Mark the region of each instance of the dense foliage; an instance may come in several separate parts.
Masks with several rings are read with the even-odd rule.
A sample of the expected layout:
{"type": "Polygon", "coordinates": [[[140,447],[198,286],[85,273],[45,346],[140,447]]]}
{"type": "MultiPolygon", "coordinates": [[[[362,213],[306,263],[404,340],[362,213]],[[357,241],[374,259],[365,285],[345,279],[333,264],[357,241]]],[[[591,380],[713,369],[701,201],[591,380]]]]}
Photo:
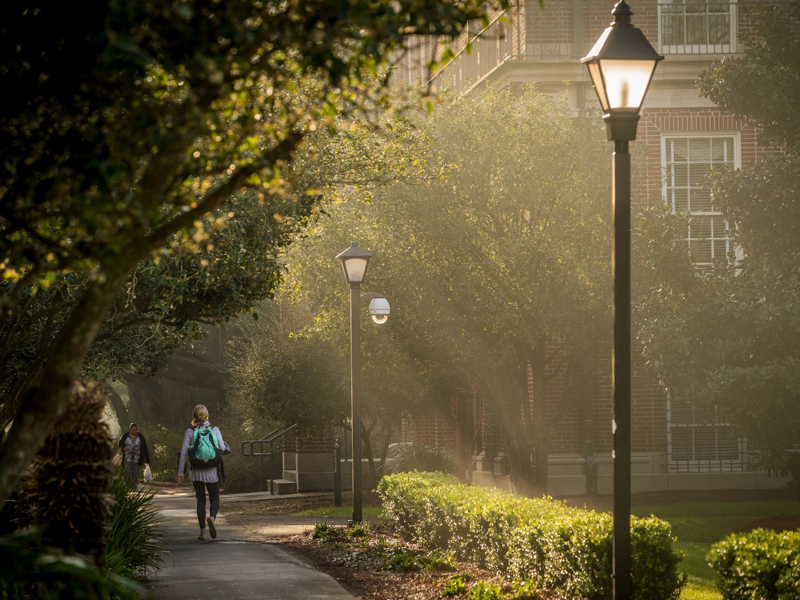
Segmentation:
{"type": "Polygon", "coordinates": [[[717,585],[724,600],[790,600],[798,597],[798,582],[800,582],[800,532],[790,531],[779,533],[768,530],[758,529],[746,534],[734,534],[714,545],[708,556],[709,563],[717,572],[717,585]]]}
{"type": "Polygon", "coordinates": [[[111,488],[112,500],[110,526],[105,533],[105,562],[110,570],[116,574],[132,578],[141,578],[158,570],[163,564],[160,554],[163,548],[160,533],[157,528],[159,523],[158,512],[152,503],[154,493],[143,489],[130,488],[120,467],[114,475],[111,488]]]}
{"type": "Polygon", "coordinates": [[[110,454],[109,447],[111,441],[106,424],[100,420],[107,401],[107,387],[100,383],[80,380],[75,383],[68,409],[48,436],[36,455],[30,470],[30,477],[17,503],[17,515],[22,526],[42,528],[41,542],[44,546],[60,548],[69,554],[78,554],[90,557],[102,566],[105,548],[105,533],[109,523],[110,454]]]}
{"type": "Polygon", "coordinates": [[[393,309],[387,324],[376,327],[367,320],[362,328],[364,410],[383,404],[391,423],[428,405],[449,415],[451,398],[464,390],[477,390],[498,422],[510,459],[515,488],[523,494],[546,489],[549,442],[556,425],[570,411],[595,375],[587,360],[610,335],[609,255],[610,251],[610,175],[600,119],[573,116],[568,105],[528,88],[518,95],[507,89],[490,88],[480,95],[440,104],[431,115],[386,124],[395,137],[371,135],[357,142],[382,153],[388,146],[393,157],[412,157],[420,171],[417,176],[395,184],[370,188],[370,203],[359,202],[360,190],[340,189],[339,202],[326,209],[327,214],[307,230],[305,239],[286,251],[287,293],[315,317],[306,332],[328,340],[345,355],[349,344],[348,294],[336,256],[354,240],[373,254],[362,292],[378,292],[386,296],[393,309]],[[544,389],[554,377],[565,380],[555,410],[546,406],[544,389]],[[529,401],[529,368],[535,401],[529,401]]]}
{"type": "MultiPolygon", "coordinates": [[[[488,18],[482,1],[360,0],[344,3],[304,0],[289,3],[266,0],[193,1],[83,0],[76,5],[16,3],[0,23],[0,88],[17,90],[3,97],[0,113],[0,146],[5,150],[0,172],[0,267],[3,281],[0,320],[19,313],[38,288],[69,272],[87,275],[86,283],[62,325],[39,378],[22,391],[15,420],[0,449],[0,500],[8,497],[28,462],[69,401],[69,390],[112,305],[138,264],[177,239],[205,241],[202,219],[220,209],[235,192],[249,188],[267,207],[287,188],[286,169],[311,132],[335,125],[336,115],[381,108],[386,97],[379,73],[390,53],[412,35],[457,36],[471,19],[488,18]]],[[[281,202],[271,218],[282,219],[286,205],[281,202]]]]}
{"type": "MultiPolygon", "coordinates": [[[[489,489],[461,485],[455,477],[440,474],[414,473],[383,477],[378,489],[384,504],[384,516],[398,532],[427,548],[445,549],[516,580],[533,580],[537,588],[553,590],[561,598],[607,599],[612,597],[611,557],[612,551],[612,517],[607,514],[570,508],[547,498],[529,499],[489,489]]],[[[674,550],[670,524],[653,517],[648,519],[633,518],[631,525],[634,600],[677,600],[686,579],[678,574],[678,565],[683,558],[674,550]]]]}
{"type": "MultiPolygon", "coordinates": [[[[732,243],[743,251],[743,260],[722,261],[700,272],[693,264],[678,223],[681,215],[649,214],[640,227],[646,280],[651,284],[638,308],[642,352],[654,375],[664,383],[674,398],[704,407],[712,420],[732,424],[735,435],[749,439],[756,465],[784,475],[791,471],[787,449],[800,439],[800,224],[800,122],[797,109],[800,86],[800,65],[796,59],[800,46],[800,3],[777,6],[752,6],[745,9],[754,31],[743,56],[716,61],[699,75],[700,92],[727,112],[761,129],[759,144],[770,147],[762,158],[741,168],[715,171],[706,179],[715,208],[728,218],[732,243]]],[[[799,464],[792,469],[795,478],[800,477],[799,464]]]]}
{"type": "Polygon", "coordinates": [[[455,475],[460,471],[455,453],[450,450],[437,448],[422,444],[400,444],[390,449],[385,460],[382,465],[381,472],[387,474],[407,473],[416,471],[423,472],[440,472],[455,475]]]}
{"type": "Polygon", "coordinates": [[[48,548],[40,545],[39,530],[27,530],[0,538],[0,597],[4,600],[61,600],[67,598],[74,600],[134,600],[145,590],[132,582],[97,566],[93,559],[74,555],[67,556],[61,549],[48,548]]]}

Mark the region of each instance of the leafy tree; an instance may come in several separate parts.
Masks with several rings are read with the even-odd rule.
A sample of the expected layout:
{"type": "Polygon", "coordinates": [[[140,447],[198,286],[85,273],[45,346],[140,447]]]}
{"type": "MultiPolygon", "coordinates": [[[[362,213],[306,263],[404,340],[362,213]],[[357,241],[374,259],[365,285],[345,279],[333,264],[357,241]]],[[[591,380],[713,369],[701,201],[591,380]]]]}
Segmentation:
{"type": "Polygon", "coordinates": [[[746,437],[756,452],[755,465],[785,475],[790,469],[785,450],[800,438],[800,217],[800,123],[797,110],[800,68],[796,60],[800,47],[797,25],[800,7],[793,2],[791,15],[784,14],[785,8],[762,7],[752,16],[756,34],[742,57],[718,61],[699,74],[699,91],[725,110],[761,129],[760,143],[775,145],[776,151],[745,167],[712,172],[707,179],[716,207],[728,218],[733,242],[744,251],[744,259],[736,262],[723,261],[701,272],[692,263],[675,223],[684,219],[681,215],[654,214],[643,220],[640,235],[651,286],[639,308],[642,327],[640,338],[646,360],[674,397],[716,410],[720,420],[730,422],[737,436],[746,437]]]}
{"type": "MultiPolygon", "coordinates": [[[[428,120],[420,119],[420,133],[408,142],[427,149],[407,151],[424,158],[429,177],[373,190],[372,204],[344,202],[328,208],[330,216],[309,229],[306,240],[287,251],[287,285],[317,318],[317,328],[342,348],[347,348],[347,295],[339,266],[333,257],[355,239],[374,254],[365,291],[383,292],[392,303],[392,316],[385,326],[364,328],[365,379],[369,377],[370,365],[387,347],[408,358],[417,377],[437,391],[442,404],[459,388],[478,384],[499,422],[510,455],[516,488],[523,493],[546,489],[547,451],[553,428],[570,409],[579,389],[590,380],[580,367],[609,331],[608,249],[610,229],[609,182],[603,142],[595,120],[574,118],[567,107],[531,90],[517,98],[508,90],[493,89],[481,96],[441,106],[428,120]],[[548,411],[544,401],[547,382],[560,374],[567,382],[557,409],[548,411]],[[533,374],[534,402],[529,402],[528,369],[533,374]]],[[[374,377],[391,372],[391,363],[382,362],[374,377]]]]}
{"type": "MultiPolygon", "coordinates": [[[[204,334],[203,326],[214,326],[250,309],[255,302],[271,295],[279,280],[277,249],[291,241],[289,235],[306,223],[316,203],[307,196],[278,197],[268,204],[259,204],[256,195],[245,193],[231,200],[223,213],[218,211],[205,221],[206,237],[177,241],[158,255],[139,263],[114,301],[82,365],[82,374],[93,379],[121,378],[130,373],[151,374],[165,367],[171,353],[188,338],[198,338],[204,334]],[[277,209],[284,215],[279,222],[273,216],[277,209]]],[[[0,365],[0,426],[6,427],[18,412],[22,391],[30,386],[39,384],[49,357],[55,350],[56,334],[70,315],[89,283],[89,276],[84,273],[65,273],[45,285],[33,286],[22,295],[27,300],[0,320],[3,344],[0,365]]]]}
{"type": "Polygon", "coordinates": [[[383,94],[371,94],[370,78],[376,78],[387,56],[411,34],[457,35],[470,19],[486,17],[480,1],[358,0],[344,4],[318,1],[209,0],[179,1],[83,0],[77,4],[15,5],[0,23],[0,87],[16,92],[4,95],[0,119],[0,144],[5,151],[0,171],[0,262],[6,287],[0,305],[6,315],[27,301],[25,290],[67,272],[86,272],[88,280],[60,330],[38,381],[23,391],[18,414],[0,450],[0,499],[5,497],[68,402],[70,389],[111,305],[138,264],[218,210],[235,191],[245,188],[265,199],[286,187],[281,173],[311,131],[330,125],[337,112],[381,106],[383,94]]]}

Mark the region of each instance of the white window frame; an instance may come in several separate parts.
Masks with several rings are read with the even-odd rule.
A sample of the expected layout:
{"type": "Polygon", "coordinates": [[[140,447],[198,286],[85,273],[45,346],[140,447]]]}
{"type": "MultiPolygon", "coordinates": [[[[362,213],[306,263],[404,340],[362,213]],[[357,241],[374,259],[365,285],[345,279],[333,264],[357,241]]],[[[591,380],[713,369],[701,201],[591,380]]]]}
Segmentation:
{"type": "MultiPolygon", "coordinates": [[[[662,198],[669,207],[673,201],[668,196],[667,165],[667,140],[671,138],[733,138],[733,166],[737,169],[741,169],[741,131],[722,131],[714,130],[712,131],[693,131],[689,132],[679,131],[662,132],[660,141],[661,149],[661,165],[664,176],[662,182],[662,198]]],[[[691,211],[693,218],[706,216],[711,217],[721,216],[722,212],[718,211],[691,211]]],[[[737,260],[742,258],[741,248],[735,248],[731,246],[730,236],[728,235],[727,252],[733,251],[737,260]]],[[[695,262],[697,266],[710,265],[710,262],[695,262]]],[[[691,239],[687,231],[686,241],[691,245],[691,239]]],[[[729,226],[726,221],[726,230],[730,231],[729,226]]],[[[671,209],[675,211],[674,204],[671,209]]]]}
{"type": "MultiPolygon", "coordinates": [[[[734,473],[747,471],[748,459],[747,439],[738,437],[738,459],[674,460],[672,430],[679,429],[698,431],[702,428],[713,429],[717,430],[721,427],[729,427],[731,423],[724,423],[717,421],[710,423],[674,423],[672,419],[672,401],[671,396],[668,392],[666,401],[667,425],[667,473],[734,473]]],[[[720,431],[715,431],[715,435],[720,435],[720,431]]]]}
{"type": "Polygon", "coordinates": [[[736,53],[738,48],[738,11],[737,0],[728,0],[724,2],[715,2],[706,0],[705,6],[713,5],[728,4],[729,8],[729,42],[725,44],[665,44],[663,38],[662,6],[669,6],[681,3],[664,0],[658,0],[658,44],[661,54],[668,55],[689,55],[712,54],[723,54],[736,53]]]}

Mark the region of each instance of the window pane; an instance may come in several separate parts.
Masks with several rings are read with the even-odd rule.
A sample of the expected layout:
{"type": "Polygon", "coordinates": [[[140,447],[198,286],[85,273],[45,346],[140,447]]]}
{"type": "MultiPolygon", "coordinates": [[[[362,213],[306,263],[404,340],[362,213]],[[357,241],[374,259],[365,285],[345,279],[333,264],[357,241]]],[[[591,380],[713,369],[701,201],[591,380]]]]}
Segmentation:
{"type": "Polygon", "coordinates": [[[668,140],[668,153],[667,160],[671,162],[686,162],[688,159],[688,140],[685,138],[678,138],[668,140]]]}
{"type": "Polygon", "coordinates": [[[672,460],[681,461],[691,460],[692,456],[692,432],[691,428],[673,428],[671,431],[672,453],[672,460]]]}
{"type": "Polygon", "coordinates": [[[703,215],[706,220],[695,220],[687,233],[687,240],[692,240],[692,253],[697,261],[708,263],[714,258],[730,258],[730,245],[727,240],[728,233],[724,220],[721,216],[710,214],[715,212],[709,190],[702,188],[702,182],[711,167],[734,164],[734,138],[730,136],[688,137],[666,137],[665,142],[666,155],[664,159],[666,179],[666,200],[675,211],[688,211],[699,216],[703,215]]]}
{"type": "Polygon", "coordinates": [[[691,193],[690,211],[695,212],[707,212],[711,210],[711,199],[710,192],[705,189],[694,189],[691,193]]]}
{"type": "Polygon", "coordinates": [[[688,210],[688,189],[676,189],[672,191],[673,195],[673,210],[678,211],[684,211],[688,210]]]}
{"type": "Polygon", "coordinates": [[[740,460],[739,443],[738,439],[730,437],[730,427],[722,426],[716,427],[717,433],[717,440],[718,456],[719,460],[740,460]]]}
{"type": "Polygon", "coordinates": [[[690,239],[707,239],[711,237],[711,219],[708,217],[693,217],[690,223],[690,239]]]}
{"type": "Polygon", "coordinates": [[[715,238],[723,238],[727,236],[727,228],[725,219],[721,216],[715,216],[711,217],[712,221],[712,236],[715,238]]]}
{"type": "Polygon", "coordinates": [[[684,187],[689,185],[689,166],[686,164],[675,164],[668,168],[671,178],[669,185],[677,187],[684,187]]]}
{"type": "Polygon", "coordinates": [[[710,153],[711,143],[711,138],[689,138],[689,162],[700,162],[709,163],[711,159],[710,153]]]}
{"type": "Polygon", "coordinates": [[[708,263],[712,261],[711,250],[711,241],[707,240],[693,240],[690,245],[692,260],[697,263],[708,263]]]}
{"type": "Polygon", "coordinates": [[[694,442],[695,460],[708,461],[718,459],[716,445],[716,432],[714,427],[696,427],[694,433],[694,442]]]}

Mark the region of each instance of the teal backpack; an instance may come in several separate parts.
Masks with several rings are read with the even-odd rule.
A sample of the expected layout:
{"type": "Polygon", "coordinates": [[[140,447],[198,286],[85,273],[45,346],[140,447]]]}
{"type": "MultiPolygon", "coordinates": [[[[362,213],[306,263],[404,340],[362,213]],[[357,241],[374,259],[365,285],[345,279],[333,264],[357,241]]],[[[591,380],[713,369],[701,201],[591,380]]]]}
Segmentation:
{"type": "Polygon", "coordinates": [[[200,469],[214,468],[219,466],[222,462],[222,453],[219,447],[217,439],[211,427],[195,427],[193,432],[192,443],[189,454],[190,463],[193,468],[200,469]]]}

